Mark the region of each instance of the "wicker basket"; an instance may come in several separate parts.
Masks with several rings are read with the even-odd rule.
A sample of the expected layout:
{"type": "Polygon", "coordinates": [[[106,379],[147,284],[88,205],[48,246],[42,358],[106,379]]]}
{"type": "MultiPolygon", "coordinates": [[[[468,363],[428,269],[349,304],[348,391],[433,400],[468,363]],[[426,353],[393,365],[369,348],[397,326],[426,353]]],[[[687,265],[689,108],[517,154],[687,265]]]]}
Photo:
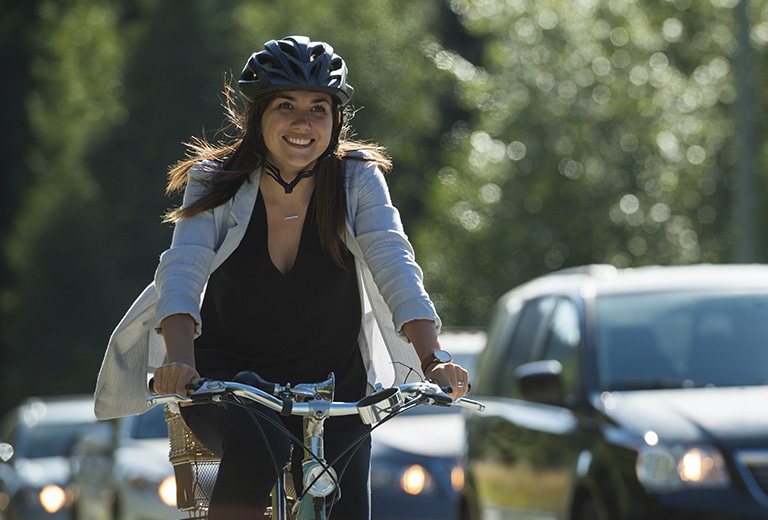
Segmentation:
{"type": "Polygon", "coordinates": [[[208,505],[217,474],[220,459],[202,445],[193,434],[180,414],[166,407],[165,414],[169,432],[170,446],[169,458],[174,468],[177,490],[177,508],[181,511],[188,513],[188,518],[207,519],[208,505]]]}

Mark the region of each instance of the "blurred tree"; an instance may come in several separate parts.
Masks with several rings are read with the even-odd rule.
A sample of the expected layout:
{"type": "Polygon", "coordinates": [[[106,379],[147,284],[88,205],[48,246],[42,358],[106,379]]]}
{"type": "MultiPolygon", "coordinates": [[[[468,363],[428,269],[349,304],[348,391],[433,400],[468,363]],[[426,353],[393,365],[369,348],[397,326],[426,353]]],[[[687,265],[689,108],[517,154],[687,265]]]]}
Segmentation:
{"type": "Polygon", "coordinates": [[[84,165],[84,159],[105,128],[121,117],[121,107],[115,100],[115,92],[120,85],[121,50],[116,31],[117,16],[109,0],[77,0],[66,3],[44,0],[37,4],[37,19],[27,33],[31,61],[20,70],[29,70],[35,86],[23,94],[30,141],[17,150],[29,169],[31,189],[20,204],[11,232],[4,236],[5,255],[10,275],[3,285],[2,340],[4,351],[2,370],[2,398],[6,406],[31,392],[40,394],[90,390],[93,382],[81,377],[86,366],[92,370],[89,330],[102,302],[88,293],[87,283],[98,287],[105,273],[98,244],[102,236],[94,210],[99,192],[84,165]]]}
{"type": "Polygon", "coordinates": [[[223,116],[219,97],[231,55],[231,43],[234,26],[233,13],[208,0],[169,0],[161,2],[137,2],[131,12],[125,12],[120,31],[126,45],[126,60],[120,71],[123,78],[121,98],[124,109],[124,117],[109,129],[89,156],[88,166],[100,192],[98,213],[107,238],[100,246],[105,252],[109,277],[108,297],[103,298],[104,311],[100,320],[100,336],[94,336],[94,352],[102,351],[108,334],[133,298],[151,281],[159,254],[170,244],[171,228],[160,224],[161,215],[179,200],[168,200],[164,194],[168,166],[185,156],[186,150],[183,144],[193,135],[213,135],[222,124],[223,116]]]}
{"type": "Polygon", "coordinates": [[[33,173],[32,189],[15,219],[6,247],[13,283],[3,283],[2,344],[25,346],[8,349],[0,407],[8,406],[31,389],[22,383],[38,373],[34,393],[91,391],[108,335],[133,298],[151,280],[158,254],[169,245],[171,227],[160,225],[160,215],[179,200],[167,200],[164,193],[166,167],[186,154],[182,143],[194,135],[205,135],[215,141],[224,118],[220,95],[224,82],[237,75],[250,52],[259,50],[265,40],[300,33],[331,42],[349,63],[359,112],[353,123],[362,138],[378,141],[394,156],[397,170],[390,180],[406,220],[413,219],[423,207],[424,186],[439,156],[439,140],[453,92],[451,76],[434,68],[424,51],[435,42],[436,25],[453,14],[441,0],[417,3],[393,0],[349,6],[339,0],[323,3],[300,1],[285,4],[263,1],[230,1],[224,9],[221,4],[203,0],[132,1],[78,0],[69,3],[41,0],[34,14],[39,23],[24,30],[35,44],[25,115],[32,129],[29,159],[33,173]]]}
{"type": "MultiPolygon", "coordinates": [[[[11,229],[14,216],[20,207],[28,188],[32,185],[33,175],[26,159],[28,151],[33,144],[31,131],[23,99],[25,94],[33,84],[29,63],[33,53],[32,42],[27,30],[37,22],[38,0],[0,0],[0,10],[4,14],[0,20],[0,61],[7,72],[3,79],[3,95],[0,99],[0,111],[3,115],[0,138],[0,153],[6,160],[0,180],[0,249],[3,253],[0,257],[0,331],[7,329],[7,311],[12,305],[12,298],[7,289],[11,279],[11,272],[5,252],[7,237],[11,229]]],[[[12,361],[12,344],[0,332],[0,367],[9,366],[12,361]]]]}
{"type": "MultiPolygon", "coordinates": [[[[3,13],[0,23],[0,61],[6,70],[14,72],[3,75],[3,95],[0,101],[2,108],[2,139],[0,139],[0,151],[3,157],[9,158],[0,179],[0,236],[5,236],[8,231],[25,192],[32,182],[32,176],[25,160],[25,152],[32,142],[25,106],[19,102],[34,83],[28,66],[34,49],[26,28],[36,24],[39,1],[11,0],[0,0],[0,9],[3,13]]],[[[4,262],[0,262],[0,285],[7,275],[4,262]]]]}
{"type": "MultiPolygon", "coordinates": [[[[237,76],[247,56],[268,39],[302,33],[331,42],[348,63],[358,112],[352,123],[361,138],[382,143],[396,160],[389,183],[423,266],[428,286],[447,325],[481,325],[499,293],[533,276],[562,267],[592,262],[628,265],[727,261],[732,248],[734,170],[738,159],[735,118],[737,94],[734,72],[739,47],[734,12],[737,0],[573,0],[441,0],[372,2],[231,0],[225,4],[203,0],[71,0],[3,0],[1,63],[12,73],[5,84],[2,149],[11,157],[0,191],[0,226],[5,266],[0,281],[0,409],[27,393],[91,391],[106,339],[131,300],[151,278],[159,253],[168,246],[171,228],[159,224],[159,216],[174,203],[163,196],[166,168],[186,153],[181,143],[203,133],[214,139],[223,119],[219,96],[226,74],[237,76]]],[[[748,4],[749,41],[755,53],[764,53],[768,47],[768,1],[753,0],[748,4]]],[[[762,98],[750,111],[761,163],[755,191],[763,193],[768,155],[762,98]]],[[[751,77],[757,88],[766,84],[765,60],[755,59],[751,77]]]]}
{"type": "MultiPolygon", "coordinates": [[[[732,238],[730,206],[735,154],[733,107],[736,96],[732,62],[737,52],[733,9],[736,0],[646,2],[639,0],[528,1],[454,0],[450,5],[461,16],[470,33],[486,40],[481,63],[469,63],[458,53],[440,49],[433,55],[437,66],[452,71],[461,84],[464,106],[474,115],[469,121],[457,123],[446,141],[444,164],[429,196],[433,218],[423,223],[415,242],[426,253],[425,270],[440,273],[432,295],[447,308],[446,320],[468,324],[482,324],[494,300],[503,292],[531,277],[563,267],[601,261],[619,266],[728,261],[732,238]],[[441,247],[444,235],[453,237],[450,248],[441,247]]],[[[765,30],[753,32],[753,40],[764,46],[765,30]]]]}

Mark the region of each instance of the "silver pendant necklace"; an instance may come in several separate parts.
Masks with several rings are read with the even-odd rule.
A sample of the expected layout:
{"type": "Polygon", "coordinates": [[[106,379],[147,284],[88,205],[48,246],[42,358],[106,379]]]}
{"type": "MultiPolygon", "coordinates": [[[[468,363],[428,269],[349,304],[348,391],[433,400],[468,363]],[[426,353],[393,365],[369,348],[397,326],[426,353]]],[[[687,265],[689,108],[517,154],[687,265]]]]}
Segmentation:
{"type": "Polygon", "coordinates": [[[299,216],[298,214],[286,216],[280,209],[279,205],[275,201],[271,196],[271,195],[264,190],[261,191],[266,194],[270,201],[273,206],[282,217],[284,221],[296,220],[299,216]]]}

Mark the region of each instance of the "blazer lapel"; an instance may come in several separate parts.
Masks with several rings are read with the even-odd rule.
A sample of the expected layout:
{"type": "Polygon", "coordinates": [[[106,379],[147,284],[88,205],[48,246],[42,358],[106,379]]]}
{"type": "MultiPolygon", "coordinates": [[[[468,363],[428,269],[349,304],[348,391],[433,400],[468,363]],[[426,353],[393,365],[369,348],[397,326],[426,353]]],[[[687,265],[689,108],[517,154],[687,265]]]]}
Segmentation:
{"type": "Polygon", "coordinates": [[[225,233],[224,238],[213,260],[210,272],[218,268],[231,253],[237,248],[247,229],[259,190],[259,182],[261,170],[257,168],[244,183],[229,203],[218,207],[213,211],[222,213],[216,216],[221,223],[219,227],[221,233],[225,233]],[[233,223],[230,225],[230,217],[233,223]]]}

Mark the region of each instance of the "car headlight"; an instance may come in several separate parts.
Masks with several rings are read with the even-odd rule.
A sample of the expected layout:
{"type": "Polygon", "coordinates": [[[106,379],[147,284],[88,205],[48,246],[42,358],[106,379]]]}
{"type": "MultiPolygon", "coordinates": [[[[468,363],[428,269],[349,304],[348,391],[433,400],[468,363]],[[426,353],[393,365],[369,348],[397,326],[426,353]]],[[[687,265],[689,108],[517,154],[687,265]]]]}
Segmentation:
{"type": "Polygon", "coordinates": [[[722,454],[715,447],[702,445],[692,446],[673,446],[656,445],[642,447],[639,452],[636,464],[636,474],[641,484],[648,490],[658,492],[669,492],[687,488],[718,488],[727,487],[730,483],[730,477],[722,454]]]}
{"type": "Polygon", "coordinates": [[[177,507],[177,494],[176,481],[174,476],[168,476],[162,481],[158,487],[158,495],[163,503],[170,507],[177,507]]]}
{"type": "Polygon", "coordinates": [[[53,514],[63,508],[67,503],[67,492],[58,485],[47,485],[40,490],[39,495],[39,499],[40,503],[46,512],[53,514]]]}
{"type": "Polygon", "coordinates": [[[464,489],[465,483],[465,473],[463,467],[459,465],[457,465],[452,468],[450,475],[451,485],[455,492],[460,493],[464,489]]]}
{"type": "Polygon", "coordinates": [[[418,495],[424,493],[429,493],[434,487],[434,479],[427,469],[418,464],[413,464],[405,469],[402,473],[399,480],[400,486],[402,490],[411,495],[418,495]]]}
{"type": "Polygon", "coordinates": [[[147,471],[142,468],[134,468],[127,470],[123,470],[121,474],[121,479],[124,483],[126,488],[132,492],[141,494],[148,497],[155,493],[166,506],[173,507],[177,507],[177,494],[175,476],[171,474],[147,471]]]}
{"type": "Polygon", "coordinates": [[[371,468],[371,479],[372,487],[392,490],[411,495],[425,495],[433,493],[439,489],[435,479],[427,468],[419,464],[403,465],[387,463],[383,464],[379,462],[371,468]]]}

